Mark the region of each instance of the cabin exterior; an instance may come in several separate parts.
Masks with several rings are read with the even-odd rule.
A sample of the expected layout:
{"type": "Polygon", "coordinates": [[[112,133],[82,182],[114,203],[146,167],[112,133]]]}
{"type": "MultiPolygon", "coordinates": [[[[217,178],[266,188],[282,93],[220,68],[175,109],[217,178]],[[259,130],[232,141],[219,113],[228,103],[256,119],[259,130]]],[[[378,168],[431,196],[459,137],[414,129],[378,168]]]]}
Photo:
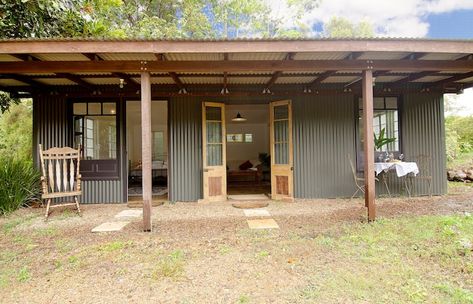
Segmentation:
{"type": "MultiPolygon", "coordinates": [[[[388,135],[397,139],[386,148],[409,159],[424,153],[431,157],[432,194],[441,195],[447,192],[443,93],[457,93],[473,85],[473,41],[457,41],[397,39],[243,40],[200,41],[186,40],[33,40],[0,40],[0,89],[21,97],[33,97],[34,157],[37,163],[37,145],[42,144],[44,148],[81,145],[83,149],[81,168],[83,187],[82,203],[124,203],[134,194],[142,195],[145,201],[159,191],[171,201],[193,201],[226,198],[229,163],[258,158],[259,153],[270,154],[271,166],[261,177],[271,186],[268,191],[275,199],[350,197],[356,189],[348,158],[354,160],[358,176],[373,171],[375,156],[373,142],[362,139],[384,128],[388,135]],[[249,117],[247,122],[239,123],[231,121],[238,112],[249,117]],[[257,144],[250,157],[244,153],[257,144]]],[[[367,199],[374,201],[374,194],[383,195],[386,189],[372,177],[366,181],[367,199]]],[[[405,193],[403,180],[393,176],[387,180],[392,194],[405,193]]],[[[414,179],[415,195],[428,195],[427,185],[414,179]]]]}

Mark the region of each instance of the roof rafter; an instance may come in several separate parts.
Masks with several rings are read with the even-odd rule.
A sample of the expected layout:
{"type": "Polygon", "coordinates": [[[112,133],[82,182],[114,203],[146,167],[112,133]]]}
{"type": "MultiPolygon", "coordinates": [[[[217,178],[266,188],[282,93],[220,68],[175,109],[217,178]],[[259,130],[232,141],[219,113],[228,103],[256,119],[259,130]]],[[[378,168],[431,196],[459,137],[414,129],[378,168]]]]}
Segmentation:
{"type": "Polygon", "coordinates": [[[430,71],[425,71],[423,72],[415,73],[410,75],[406,77],[391,83],[393,85],[398,85],[414,81],[422,78],[428,76],[429,76],[433,73],[430,71]]]}
{"type": "MultiPolygon", "coordinates": [[[[267,90],[275,83],[278,78],[282,75],[283,71],[275,71],[270,79],[265,85],[265,89],[267,90]]],[[[294,52],[290,52],[288,53],[287,53],[284,59],[285,60],[293,60],[295,53],[294,52]]]]}
{"type": "Polygon", "coordinates": [[[473,72],[469,72],[461,74],[445,79],[437,81],[432,83],[432,86],[441,86],[445,84],[452,83],[465,79],[473,77],[473,72]]]}
{"type": "MultiPolygon", "coordinates": [[[[179,89],[182,90],[186,91],[186,87],[179,77],[176,72],[168,72],[168,75],[172,78],[176,85],[178,85],[179,89]]],[[[166,58],[164,54],[162,53],[156,53],[154,54],[158,61],[166,61],[166,58]]]]}

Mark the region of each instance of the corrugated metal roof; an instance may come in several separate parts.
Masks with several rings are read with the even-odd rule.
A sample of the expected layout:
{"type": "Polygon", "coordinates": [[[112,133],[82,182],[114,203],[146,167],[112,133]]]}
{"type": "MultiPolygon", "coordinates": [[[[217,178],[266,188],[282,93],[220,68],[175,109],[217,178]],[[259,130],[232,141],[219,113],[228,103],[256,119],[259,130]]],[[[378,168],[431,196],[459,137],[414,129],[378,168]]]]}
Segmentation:
{"type": "Polygon", "coordinates": [[[215,61],[224,60],[224,56],[223,53],[168,53],[170,54],[165,54],[166,59],[172,61],[193,61],[197,60],[208,61],[215,61]]]}
{"type": "Polygon", "coordinates": [[[32,80],[48,85],[76,85],[76,83],[68,79],[62,78],[36,78],[32,80]]]}
{"type": "Polygon", "coordinates": [[[326,83],[349,83],[355,80],[359,79],[359,76],[333,76],[329,77],[321,82],[326,83]]]}
{"type": "Polygon", "coordinates": [[[114,54],[108,53],[101,53],[99,54],[98,54],[102,59],[107,60],[120,60],[127,61],[125,60],[136,61],[144,60],[149,61],[156,61],[157,57],[153,54],[141,53],[112,53],[114,54]]]}
{"type": "Polygon", "coordinates": [[[471,77],[469,78],[464,79],[460,81],[457,82],[464,83],[473,82],[473,77],[471,77]]]}
{"type": "Polygon", "coordinates": [[[375,80],[377,82],[392,82],[405,78],[405,76],[377,76],[375,80]]]}
{"type": "Polygon", "coordinates": [[[180,79],[183,83],[188,84],[218,84],[223,83],[223,78],[221,77],[180,77],[180,79]]]}
{"type": "Polygon", "coordinates": [[[230,77],[232,78],[228,78],[228,83],[231,84],[263,84],[267,83],[270,79],[272,77],[230,77]]]}
{"type": "Polygon", "coordinates": [[[28,85],[20,81],[13,79],[0,79],[0,86],[23,86],[28,85]]]}
{"type": "MultiPolygon", "coordinates": [[[[152,77],[151,79],[151,83],[154,84],[173,84],[175,83],[173,79],[170,77],[152,77]]],[[[136,79],[140,84],[140,79],[134,78],[136,82],[136,79]]]]}
{"type": "Polygon", "coordinates": [[[448,78],[451,76],[428,76],[412,81],[413,82],[433,82],[443,80],[448,78]]]}
{"type": "Polygon", "coordinates": [[[464,56],[464,54],[452,53],[454,54],[448,53],[429,53],[418,59],[421,60],[455,60],[464,56]]]}
{"type": "Polygon", "coordinates": [[[357,58],[360,60],[364,60],[368,59],[375,60],[398,60],[403,58],[405,57],[410,53],[404,52],[365,52],[360,56],[357,58]]]}
{"type": "Polygon", "coordinates": [[[20,59],[10,55],[6,54],[0,54],[0,62],[6,62],[19,61],[23,61],[21,60],[20,59]]]}
{"type": "Polygon", "coordinates": [[[230,60],[284,60],[287,55],[287,53],[280,53],[269,52],[265,53],[229,53],[228,58],[230,60]]]}
{"type": "Polygon", "coordinates": [[[349,52],[339,52],[333,51],[335,52],[314,52],[300,53],[296,53],[293,59],[296,60],[340,60],[345,58],[351,53],[349,52]]]}
{"type": "Polygon", "coordinates": [[[318,77],[306,77],[300,76],[298,77],[281,77],[277,78],[276,82],[274,83],[279,84],[296,84],[300,83],[303,84],[309,83],[315,80],[318,77]]]}
{"type": "Polygon", "coordinates": [[[88,78],[84,80],[87,81],[87,82],[95,85],[110,85],[114,84],[119,85],[120,82],[118,78],[114,78],[110,77],[111,78],[88,78]]]}
{"type": "Polygon", "coordinates": [[[60,53],[53,53],[49,54],[31,54],[35,57],[43,61],[88,61],[91,60],[87,57],[79,53],[62,54],[60,53]]]}

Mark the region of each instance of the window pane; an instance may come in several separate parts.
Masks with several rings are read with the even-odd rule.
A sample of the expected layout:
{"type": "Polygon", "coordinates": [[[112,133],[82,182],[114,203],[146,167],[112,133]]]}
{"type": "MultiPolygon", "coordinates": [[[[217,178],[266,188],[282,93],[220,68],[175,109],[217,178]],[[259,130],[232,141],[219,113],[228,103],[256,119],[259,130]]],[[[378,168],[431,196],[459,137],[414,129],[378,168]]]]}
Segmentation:
{"type": "Polygon", "coordinates": [[[221,113],[222,112],[220,107],[206,107],[206,120],[213,120],[220,121],[222,120],[221,113]]]}
{"type": "Polygon", "coordinates": [[[222,144],[207,144],[207,165],[210,166],[218,166],[222,165],[222,144]]]}
{"type": "Polygon", "coordinates": [[[114,103],[103,103],[103,114],[106,115],[115,115],[116,113],[116,104],[114,103]]]}
{"type": "Polygon", "coordinates": [[[384,102],[384,98],[380,97],[375,97],[373,101],[374,109],[384,109],[385,107],[384,102]]]}
{"type": "Polygon", "coordinates": [[[276,143],[275,146],[275,164],[287,164],[289,163],[288,156],[289,155],[288,150],[288,143],[286,142],[284,143],[276,143]]]}
{"type": "Polygon", "coordinates": [[[275,106],[274,109],[274,118],[275,120],[284,119],[288,119],[288,105],[284,105],[280,106],[275,106]]]}
{"type": "Polygon", "coordinates": [[[389,109],[397,109],[397,98],[395,97],[387,97],[386,100],[386,108],[389,109]]]}
{"type": "Polygon", "coordinates": [[[85,103],[74,103],[73,106],[73,114],[76,115],[86,115],[87,113],[87,104],[85,103]]]}
{"type": "Polygon", "coordinates": [[[288,121],[286,120],[282,121],[275,121],[274,124],[274,141],[277,142],[287,142],[288,140],[288,121]]]}
{"type": "Polygon", "coordinates": [[[222,143],[222,129],[221,127],[222,123],[220,122],[207,122],[207,142],[210,143],[222,143]]]}
{"type": "Polygon", "coordinates": [[[116,149],[117,142],[116,125],[116,118],[113,116],[87,116],[85,119],[86,124],[85,126],[86,130],[84,136],[84,140],[83,144],[84,146],[85,158],[94,160],[101,159],[116,159],[117,150],[116,149]]]}
{"type": "Polygon", "coordinates": [[[101,103],[88,103],[88,115],[101,115],[101,103]]]}
{"type": "Polygon", "coordinates": [[[245,134],[245,142],[251,143],[252,141],[253,143],[253,135],[251,134],[245,134]]]}

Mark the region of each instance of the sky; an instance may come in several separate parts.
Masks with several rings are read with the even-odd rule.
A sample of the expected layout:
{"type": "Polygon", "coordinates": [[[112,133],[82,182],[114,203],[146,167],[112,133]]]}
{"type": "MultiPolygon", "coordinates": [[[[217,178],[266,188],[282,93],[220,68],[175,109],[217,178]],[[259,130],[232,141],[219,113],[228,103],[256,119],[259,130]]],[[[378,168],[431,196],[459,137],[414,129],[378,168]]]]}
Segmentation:
{"type": "MultiPolygon", "coordinates": [[[[329,20],[334,16],[343,17],[355,23],[366,21],[373,25],[376,36],[385,37],[400,37],[446,39],[473,39],[473,0],[318,0],[319,4],[317,8],[303,15],[303,22],[313,30],[313,35],[319,35],[323,28],[323,23],[329,20]]],[[[455,114],[464,115],[473,115],[473,88],[465,90],[463,94],[459,95],[455,103],[464,110],[455,114]]],[[[288,15],[289,10],[285,7],[286,0],[269,0],[274,15],[286,18],[289,27],[292,16],[288,15]]]]}

